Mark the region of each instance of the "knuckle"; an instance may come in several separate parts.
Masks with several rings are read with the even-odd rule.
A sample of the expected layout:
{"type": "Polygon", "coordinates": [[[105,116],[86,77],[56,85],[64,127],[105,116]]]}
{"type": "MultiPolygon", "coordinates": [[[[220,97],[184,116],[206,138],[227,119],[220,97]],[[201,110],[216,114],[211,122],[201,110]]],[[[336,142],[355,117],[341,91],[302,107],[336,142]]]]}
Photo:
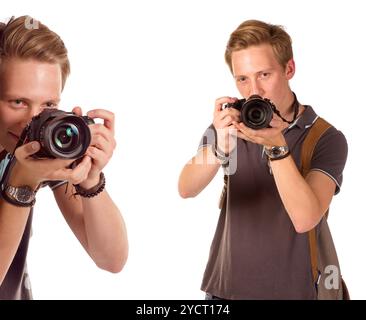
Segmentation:
{"type": "Polygon", "coordinates": [[[74,182],[74,184],[77,180],[78,182],[78,176],[77,171],[76,173],[75,171],[71,173],[69,177],[70,181],[74,182]]]}
{"type": "Polygon", "coordinates": [[[91,124],[93,131],[94,134],[99,131],[100,131],[101,127],[101,124],[97,123],[96,123],[92,125],[91,124]]]}
{"type": "Polygon", "coordinates": [[[96,135],[94,138],[94,140],[96,143],[100,143],[102,139],[100,135],[96,135]]]}
{"type": "Polygon", "coordinates": [[[20,153],[19,149],[16,149],[14,153],[14,155],[17,161],[18,161],[22,160],[20,158],[20,153]]]}

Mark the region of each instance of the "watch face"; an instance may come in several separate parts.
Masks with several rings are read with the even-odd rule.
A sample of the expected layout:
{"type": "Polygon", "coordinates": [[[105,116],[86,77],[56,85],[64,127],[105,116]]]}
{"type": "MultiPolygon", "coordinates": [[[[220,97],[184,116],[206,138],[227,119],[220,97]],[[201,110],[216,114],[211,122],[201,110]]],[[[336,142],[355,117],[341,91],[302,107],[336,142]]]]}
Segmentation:
{"type": "Polygon", "coordinates": [[[17,200],[21,202],[28,202],[33,199],[32,198],[33,193],[31,189],[28,187],[21,187],[20,189],[19,187],[16,196],[17,200]]]}
{"type": "Polygon", "coordinates": [[[281,155],[281,149],[276,147],[274,147],[273,149],[272,147],[272,152],[273,156],[277,156],[281,155]]]}
{"type": "Polygon", "coordinates": [[[267,155],[270,159],[275,159],[280,158],[285,155],[289,152],[289,150],[287,146],[274,146],[269,149],[265,149],[265,151],[267,155]]]}

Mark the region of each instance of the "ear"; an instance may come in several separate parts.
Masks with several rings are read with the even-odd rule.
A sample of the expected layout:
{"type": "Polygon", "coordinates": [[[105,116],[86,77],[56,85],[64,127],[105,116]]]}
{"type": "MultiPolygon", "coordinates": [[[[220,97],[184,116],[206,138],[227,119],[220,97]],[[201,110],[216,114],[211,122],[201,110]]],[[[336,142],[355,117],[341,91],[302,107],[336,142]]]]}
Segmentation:
{"type": "Polygon", "coordinates": [[[285,73],[287,80],[289,80],[294,76],[295,72],[295,63],[294,59],[290,59],[287,64],[285,69],[285,73]]]}

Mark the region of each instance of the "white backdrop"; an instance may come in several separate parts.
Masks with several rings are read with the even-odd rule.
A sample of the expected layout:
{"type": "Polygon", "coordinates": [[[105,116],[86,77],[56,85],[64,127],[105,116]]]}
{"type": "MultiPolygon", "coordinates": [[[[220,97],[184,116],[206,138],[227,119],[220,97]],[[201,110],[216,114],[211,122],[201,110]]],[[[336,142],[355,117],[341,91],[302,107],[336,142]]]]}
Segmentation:
{"type": "Polygon", "coordinates": [[[33,291],[35,299],[202,299],[205,295],[199,290],[218,216],[217,202],[222,186],[221,174],[195,199],[182,200],[177,193],[178,176],[183,165],[194,154],[202,133],[211,121],[214,99],[224,95],[238,96],[235,87],[223,57],[225,46],[230,34],[242,21],[253,18],[284,25],[292,37],[297,71],[291,85],[301,102],[312,105],[318,113],[332,123],[346,135],[349,145],[349,158],[344,174],[344,182],[341,193],[334,198],[330,215],[330,223],[342,268],[342,272],[354,299],[366,298],[364,273],[366,262],[364,246],[366,242],[363,182],[366,177],[364,170],[365,153],[364,132],[366,116],[364,95],[366,83],[364,77],[366,70],[364,36],[366,26],[362,1],[308,1],[301,3],[288,0],[279,1],[170,1],[166,0],[114,1],[2,1],[0,19],[26,14],[34,16],[59,34],[68,48],[72,67],[72,73],[64,90],[62,108],[69,111],[73,105],[81,105],[86,110],[97,107],[110,109],[116,114],[118,147],[106,173],[108,190],[123,213],[128,229],[130,248],[129,260],[120,274],[109,274],[98,269],[83,250],[67,226],[57,208],[50,190],[41,190],[35,212],[32,237],[28,260],[33,291]]]}

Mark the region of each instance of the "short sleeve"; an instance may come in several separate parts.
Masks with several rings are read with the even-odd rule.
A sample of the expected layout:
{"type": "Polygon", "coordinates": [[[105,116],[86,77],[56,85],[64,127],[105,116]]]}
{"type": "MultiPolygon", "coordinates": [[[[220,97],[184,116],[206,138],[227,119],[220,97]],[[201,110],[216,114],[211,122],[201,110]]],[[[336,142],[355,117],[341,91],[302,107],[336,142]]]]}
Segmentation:
{"type": "Polygon", "coordinates": [[[326,131],[317,144],[315,149],[313,155],[311,163],[311,170],[317,170],[322,172],[330,177],[336,183],[336,187],[335,194],[339,192],[342,184],[343,178],[343,170],[345,166],[347,158],[348,151],[348,147],[346,139],[342,132],[332,127],[326,131]]]}
{"type": "Polygon", "coordinates": [[[214,127],[212,123],[206,130],[203,135],[200,141],[198,148],[198,150],[204,147],[209,146],[214,146],[216,143],[216,132],[214,127]]]}

